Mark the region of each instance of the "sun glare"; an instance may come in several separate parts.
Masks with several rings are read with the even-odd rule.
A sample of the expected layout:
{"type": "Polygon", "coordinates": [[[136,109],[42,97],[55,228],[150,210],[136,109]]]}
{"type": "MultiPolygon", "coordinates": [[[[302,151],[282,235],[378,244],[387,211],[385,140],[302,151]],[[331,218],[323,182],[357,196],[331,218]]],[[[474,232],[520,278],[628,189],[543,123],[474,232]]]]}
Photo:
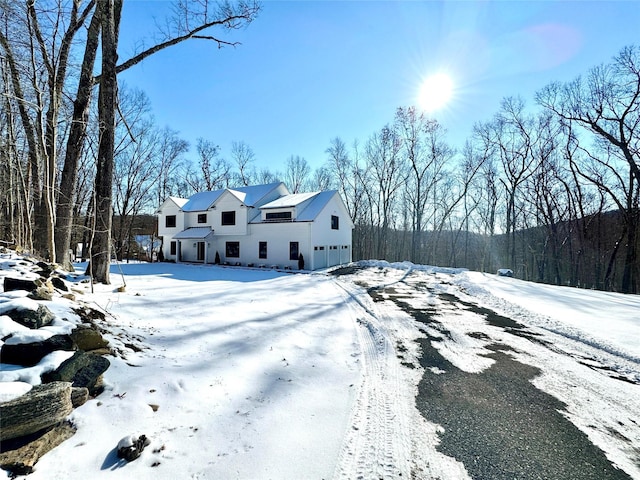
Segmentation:
{"type": "Polygon", "coordinates": [[[419,104],[425,111],[432,112],[442,109],[449,103],[453,93],[453,83],[449,75],[442,73],[437,73],[426,78],[421,87],[419,93],[419,104]]]}

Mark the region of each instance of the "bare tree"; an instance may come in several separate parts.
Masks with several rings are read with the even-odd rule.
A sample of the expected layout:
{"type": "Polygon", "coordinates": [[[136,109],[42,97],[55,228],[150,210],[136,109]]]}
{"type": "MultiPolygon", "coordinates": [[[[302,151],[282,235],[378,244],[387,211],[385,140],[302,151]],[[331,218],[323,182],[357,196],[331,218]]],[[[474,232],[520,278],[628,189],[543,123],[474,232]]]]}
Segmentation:
{"type": "Polygon", "coordinates": [[[159,167],[159,152],[162,142],[160,131],[156,128],[152,118],[145,116],[132,123],[126,130],[125,136],[132,138],[124,147],[118,150],[115,156],[114,181],[114,207],[118,222],[114,231],[116,252],[117,258],[122,259],[133,233],[132,229],[135,219],[146,207],[150,207],[154,199],[154,191],[158,178],[157,171],[159,167]]]}
{"type": "Polygon", "coordinates": [[[387,125],[370,137],[365,147],[367,160],[372,184],[367,186],[371,189],[372,205],[375,209],[374,224],[377,228],[375,255],[382,259],[387,258],[389,245],[388,240],[393,218],[395,200],[406,179],[406,166],[400,154],[401,146],[401,141],[394,129],[387,125]]]}
{"type": "Polygon", "coordinates": [[[159,132],[159,143],[157,153],[157,186],[156,205],[160,205],[168,196],[178,195],[179,173],[183,161],[182,156],[189,150],[189,145],[187,141],[178,137],[178,132],[166,127],[159,132]]]}
{"type": "MultiPolygon", "coordinates": [[[[174,4],[174,14],[167,24],[168,28],[164,33],[164,40],[146,49],[120,64],[116,65],[117,33],[119,25],[122,0],[107,0],[107,5],[111,6],[113,1],[113,16],[107,14],[112,10],[102,12],[103,71],[92,81],[100,82],[101,88],[106,76],[111,76],[111,68],[117,74],[139,63],[148,57],[164,49],[190,39],[203,39],[215,42],[219,47],[236,44],[207,33],[211,28],[220,27],[229,30],[242,28],[252,22],[256,17],[260,9],[260,4],[253,0],[232,2],[226,1],[215,3],[204,0],[200,2],[178,2],[174,4]],[[105,24],[113,28],[115,33],[112,55],[105,62],[105,35],[112,35],[104,32],[105,24]]],[[[102,219],[97,223],[96,238],[97,253],[91,256],[97,265],[93,270],[96,280],[103,283],[109,283],[108,268],[111,244],[110,234],[101,223],[105,217],[107,201],[111,202],[111,193],[106,191],[106,185],[111,189],[113,165],[113,153],[109,155],[99,155],[98,170],[96,177],[97,200],[96,205],[96,217],[102,219]]],[[[105,108],[111,109],[111,102],[100,103],[100,109],[105,108]]],[[[108,130],[113,128],[111,124],[100,123],[108,130]]],[[[111,88],[106,87],[107,92],[111,88]]]]}
{"type": "Polygon", "coordinates": [[[522,185],[533,172],[534,160],[532,153],[533,144],[532,131],[532,117],[526,114],[524,102],[521,98],[508,97],[503,100],[500,111],[491,122],[477,124],[474,128],[474,133],[481,141],[485,150],[492,152],[500,163],[502,167],[500,181],[506,192],[506,207],[505,230],[508,244],[507,248],[508,256],[507,260],[512,267],[516,269],[516,239],[522,195],[522,185]]]}
{"type": "Polygon", "coordinates": [[[116,67],[118,39],[122,0],[105,0],[98,3],[101,25],[101,67],[102,65],[98,107],[100,135],[95,182],[95,202],[94,237],[91,243],[91,259],[87,270],[98,282],[109,284],[109,269],[111,254],[112,222],[113,212],[112,200],[115,140],[115,124],[117,105],[117,78],[116,67]]]}
{"type": "Polygon", "coordinates": [[[327,167],[321,166],[314,170],[311,179],[309,183],[309,189],[312,191],[323,191],[330,190],[332,187],[333,181],[330,170],[327,167]]]}
{"type": "Polygon", "coordinates": [[[196,142],[196,149],[198,157],[198,164],[201,174],[202,184],[193,178],[189,181],[196,191],[201,190],[213,191],[222,188],[228,187],[231,179],[231,166],[227,161],[220,157],[220,147],[211,141],[199,137],[196,142]]]}
{"type": "Polygon", "coordinates": [[[59,187],[59,198],[56,210],[56,230],[55,235],[56,257],[65,267],[70,268],[65,254],[71,243],[73,217],[73,207],[77,202],[76,195],[80,192],[76,189],[78,182],[78,174],[89,121],[89,114],[93,88],[93,70],[97,53],[101,25],[100,10],[95,8],[87,32],[84,54],[80,69],[78,85],[73,105],[73,111],[72,120],[67,138],[64,162],[59,187]]]}
{"type": "Polygon", "coordinates": [[[621,289],[628,293],[638,291],[639,260],[637,254],[640,223],[636,201],[633,193],[640,182],[640,46],[629,46],[622,49],[618,55],[609,63],[592,68],[584,80],[582,76],[569,83],[551,83],[537,94],[536,98],[539,104],[548,109],[565,121],[578,125],[592,133],[599,142],[599,150],[607,152],[607,156],[604,161],[590,153],[591,158],[605,168],[621,168],[618,162],[615,167],[611,164],[611,158],[616,158],[626,163],[628,173],[619,179],[619,184],[625,193],[625,201],[619,201],[613,190],[607,186],[607,190],[619,207],[625,223],[627,249],[621,289]]]}
{"type": "Polygon", "coordinates": [[[237,183],[240,185],[248,186],[256,182],[257,173],[254,164],[255,158],[255,154],[249,145],[242,141],[232,141],[231,157],[237,169],[237,183]]]}
{"type": "MultiPolygon", "coordinates": [[[[410,259],[415,262],[422,262],[423,231],[426,226],[425,214],[429,200],[433,198],[436,187],[441,178],[443,170],[454,154],[453,149],[444,141],[445,129],[436,120],[428,118],[414,107],[396,109],[395,127],[402,142],[402,149],[408,165],[408,173],[405,194],[410,210],[411,226],[411,248],[410,259]]],[[[437,201],[432,203],[432,213],[436,213],[437,201]]],[[[439,223],[444,225],[442,216],[439,223]]]]}
{"type": "Polygon", "coordinates": [[[298,155],[294,156],[292,155],[287,159],[285,172],[284,175],[284,180],[289,189],[292,193],[300,193],[306,190],[308,182],[309,182],[310,168],[306,160],[298,155]]]}

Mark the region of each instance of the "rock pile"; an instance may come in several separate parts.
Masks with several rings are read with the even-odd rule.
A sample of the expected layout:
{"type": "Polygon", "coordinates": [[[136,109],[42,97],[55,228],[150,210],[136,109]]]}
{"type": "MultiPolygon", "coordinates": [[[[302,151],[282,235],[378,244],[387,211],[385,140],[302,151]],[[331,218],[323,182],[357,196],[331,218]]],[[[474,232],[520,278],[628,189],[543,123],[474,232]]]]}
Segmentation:
{"type": "Polygon", "coordinates": [[[99,312],[87,313],[87,308],[79,305],[75,311],[80,317],[82,323],[57,318],[45,304],[58,296],[74,301],[70,285],[54,265],[23,259],[14,259],[21,268],[10,271],[4,278],[3,291],[0,295],[0,362],[8,367],[1,378],[8,390],[14,385],[18,392],[27,391],[7,400],[0,397],[0,467],[16,475],[30,473],[40,457],[74,434],[74,427],[65,420],[73,409],[85,403],[89,398],[102,392],[102,375],[111,363],[103,356],[110,353],[109,346],[93,320],[99,312]],[[44,364],[39,379],[33,380],[32,367],[44,364]],[[23,274],[25,271],[38,273],[38,277],[23,274]],[[41,383],[31,388],[28,384],[41,383]]]}

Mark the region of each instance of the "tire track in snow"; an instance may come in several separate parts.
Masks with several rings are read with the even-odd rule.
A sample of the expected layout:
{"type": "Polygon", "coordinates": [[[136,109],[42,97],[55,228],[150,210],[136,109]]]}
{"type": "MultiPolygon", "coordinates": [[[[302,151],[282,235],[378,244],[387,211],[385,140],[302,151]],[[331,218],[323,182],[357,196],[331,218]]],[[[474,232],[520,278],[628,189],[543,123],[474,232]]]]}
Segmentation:
{"type": "Polygon", "coordinates": [[[436,426],[425,421],[416,408],[417,382],[421,376],[421,369],[410,370],[401,366],[394,343],[395,336],[384,324],[400,329],[407,328],[399,318],[389,318],[379,313],[367,292],[348,283],[336,279],[335,284],[342,290],[343,297],[352,310],[356,319],[357,338],[360,344],[361,379],[352,408],[352,414],[334,474],[335,480],[412,478],[417,479],[467,478],[464,468],[454,460],[444,456],[435,450],[436,426]]]}
{"type": "Polygon", "coordinates": [[[359,299],[357,294],[340,282],[335,283],[346,293],[345,300],[351,307],[357,317],[357,335],[361,350],[360,356],[362,375],[352,410],[352,417],[344,441],[339,461],[334,474],[335,479],[396,478],[404,476],[410,478],[406,463],[408,459],[402,458],[409,442],[407,437],[408,429],[403,420],[407,417],[406,412],[397,411],[403,408],[402,399],[398,398],[399,382],[398,362],[394,358],[395,350],[372,309],[359,299]],[[353,305],[354,300],[360,308],[353,305]]]}

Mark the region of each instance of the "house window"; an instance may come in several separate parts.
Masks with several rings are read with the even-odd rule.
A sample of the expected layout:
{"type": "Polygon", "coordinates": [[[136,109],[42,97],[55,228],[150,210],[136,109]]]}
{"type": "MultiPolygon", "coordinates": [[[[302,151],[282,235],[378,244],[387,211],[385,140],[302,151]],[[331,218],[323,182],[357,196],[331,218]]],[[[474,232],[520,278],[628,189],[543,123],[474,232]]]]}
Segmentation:
{"type": "Polygon", "coordinates": [[[175,228],[176,226],[176,215],[167,215],[165,218],[165,227],[168,228],[175,228]]]}
{"type": "Polygon", "coordinates": [[[177,251],[177,242],[175,241],[171,241],[170,244],[170,255],[175,256],[177,251]]]}
{"type": "Polygon", "coordinates": [[[331,218],[331,229],[336,230],[340,229],[339,228],[339,217],[334,215],[332,215],[331,218]]]}
{"type": "Polygon", "coordinates": [[[221,224],[224,225],[229,226],[237,224],[236,223],[236,212],[234,211],[224,211],[223,213],[222,211],[221,224]]]}
{"type": "Polygon", "coordinates": [[[203,214],[198,214],[197,219],[197,223],[199,224],[203,224],[207,222],[207,214],[205,213],[203,214]]]}
{"type": "Polygon", "coordinates": [[[238,242],[226,242],[226,257],[233,258],[239,258],[240,254],[240,243],[238,242]]]}
{"type": "Polygon", "coordinates": [[[266,259],[267,257],[267,242],[259,242],[259,258],[262,259],[266,259]]]}
{"type": "Polygon", "coordinates": [[[290,221],[292,218],[292,214],[289,210],[289,212],[274,212],[266,213],[265,219],[268,221],[290,221]]]}
{"type": "Polygon", "coordinates": [[[298,260],[299,252],[299,242],[290,242],[290,260],[298,260]]]}

